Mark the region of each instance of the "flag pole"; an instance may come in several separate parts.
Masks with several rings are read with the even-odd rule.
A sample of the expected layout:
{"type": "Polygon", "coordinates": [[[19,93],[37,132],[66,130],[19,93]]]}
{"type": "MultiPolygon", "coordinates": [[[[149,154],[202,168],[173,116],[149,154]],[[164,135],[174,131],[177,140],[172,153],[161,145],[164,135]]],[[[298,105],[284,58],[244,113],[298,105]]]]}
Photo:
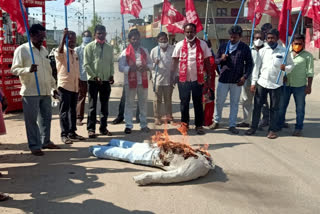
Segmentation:
{"type": "MultiPolygon", "coordinates": [[[[293,32],[287,47],[286,48],[285,56],[282,64],[286,64],[287,60],[287,57],[289,52],[290,46],[293,40],[294,36],[293,36],[295,33],[299,22],[302,14],[302,11],[300,10],[297,20],[295,24],[295,26],[293,30],[293,32]]],[[[278,75],[276,83],[278,84],[282,73],[282,71],[281,69],[278,75]]]]}
{"type": "MultiPolygon", "coordinates": [[[[70,71],[69,56],[69,51],[68,42],[69,44],[68,40],[69,32],[66,37],[66,47],[67,63],[67,70],[69,74],[70,71]]],[[[68,15],[67,11],[67,7],[65,4],[65,25],[68,30],[68,18],[67,13],[68,15]]]]}
{"type": "Polygon", "coordinates": [[[122,18],[122,31],[123,33],[122,38],[124,42],[124,48],[126,48],[126,42],[125,27],[124,16],[125,15],[121,14],[122,18]]]}
{"type": "Polygon", "coordinates": [[[286,44],[285,42],[286,48],[288,46],[288,42],[289,32],[289,26],[290,16],[289,18],[290,14],[290,10],[287,10],[287,18],[286,33],[286,44]]]}
{"type": "Polygon", "coordinates": [[[209,0],[207,0],[206,8],[205,23],[204,34],[204,38],[207,42],[208,40],[208,32],[207,28],[208,28],[207,24],[208,20],[207,22],[208,18],[208,14],[209,0]]]}
{"type": "MultiPolygon", "coordinates": [[[[241,11],[246,0],[242,0],[240,7],[238,12],[237,17],[235,21],[234,26],[237,25],[240,15],[241,11]]],[[[230,41],[229,39],[226,49],[225,54],[227,54],[229,50],[230,42],[230,41]]]]}
{"type": "Polygon", "coordinates": [[[254,31],[256,20],[256,14],[255,12],[254,17],[252,28],[250,40],[250,46],[249,47],[251,48],[253,44],[254,31]]]}
{"type": "MultiPolygon", "coordinates": [[[[157,63],[155,70],[156,69],[154,81],[153,90],[155,93],[156,89],[156,84],[158,73],[159,67],[157,63]]],[[[162,31],[163,15],[163,10],[164,12],[163,7],[164,3],[163,1],[162,10],[160,24],[160,34],[162,31]]],[[[160,60],[160,46],[158,43],[158,55],[157,59],[160,60]]]]}
{"type": "MultiPolygon", "coordinates": [[[[29,48],[32,61],[32,64],[35,64],[34,56],[31,43],[29,31],[26,18],[25,15],[23,6],[22,1],[23,0],[19,0],[20,7],[24,23],[27,35],[28,42],[29,44],[29,48]]],[[[34,73],[36,84],[38,94],[40,97],[40,89],[38,79],[37,72],[34,72],[34,73]]]]}

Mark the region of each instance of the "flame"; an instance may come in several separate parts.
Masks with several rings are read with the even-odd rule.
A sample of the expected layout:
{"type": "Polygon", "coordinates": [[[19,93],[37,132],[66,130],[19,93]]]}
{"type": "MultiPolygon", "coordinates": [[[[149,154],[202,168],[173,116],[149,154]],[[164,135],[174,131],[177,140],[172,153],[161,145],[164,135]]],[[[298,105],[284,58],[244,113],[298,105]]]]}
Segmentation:
{"type": "Polygon", "coordinates": [[[197,158],[199,153],[203,155],[207,156],[207,159],[212,157],[208,151],[208,149],[209,145],[207,144],[201,147],[199,145],[199,148],[195,148],[191,147],[188,143],[188,136],[187,134],[188,128],[186,123],[181,123],[181,126],[176,129],[183,135],[183,142],[173,142],[170,138],[169,134],[168,133],[167,124],[165,124],[164,130],[163,132],[159,131],[157,131],[155,135],[152,136],[152,142],[157,143],[157,145],[160,149],[166,153],[170,152],[181,155],[186,159],[190,157],[194,157],[197,158]]]}

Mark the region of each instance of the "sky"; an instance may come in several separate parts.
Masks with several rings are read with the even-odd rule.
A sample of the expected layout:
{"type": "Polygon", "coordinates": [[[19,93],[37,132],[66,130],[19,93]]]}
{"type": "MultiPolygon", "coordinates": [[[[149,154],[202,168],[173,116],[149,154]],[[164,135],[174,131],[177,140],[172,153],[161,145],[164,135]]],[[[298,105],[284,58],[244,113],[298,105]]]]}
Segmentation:
{"type": "MultiPolygon", "coordinates": [[[[101,16],[103,20],[103,24],[106,26],[108,34],[107,39],[115,37],[116,33],[120,34],[122,25],[120,10],[120,0],[95,0],[95,9],[99,16],[101,16]]],[[[93,17],[93,0],[75,0],[75,2],[68,6],[68,25],[69,29],[74,31],[77,33],[82,32],[82,2],[89,1],[84,4],[85,12],[85,29],[89,26],[91,21],[93,17]]],[[[64,0],[59,0],[55,1],[46,1],[46,18],[47,23],[46,28],[49,29],[53,29],[54,25],[54,19],[56,20],[56,24],[57,30],[63,30],[65,26],[64,0]]],[[[162,2],[162,0],[140,0],[143,8],[140,13],[140,19],[147,15],[153,15],[153,5],[162,2]]],[[[37,19],[42,21],[42,13],[41,8],[29,8],[29,16],[37,19]]],[[[124,16],[126,24],[129,19],[135,18],[131,15],[125,14],[124,16]]]]}

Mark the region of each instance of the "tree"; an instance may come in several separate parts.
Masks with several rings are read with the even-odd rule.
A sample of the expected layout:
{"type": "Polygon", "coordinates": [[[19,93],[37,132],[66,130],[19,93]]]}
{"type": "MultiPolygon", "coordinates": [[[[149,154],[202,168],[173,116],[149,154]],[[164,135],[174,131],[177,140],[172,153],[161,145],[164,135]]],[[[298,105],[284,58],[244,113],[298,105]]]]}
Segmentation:
{"type": "Polygon", "coordinates": [[[88,30],[92,32],[92,34],[94,34],[94,30],[96,25],[100,25],[104,24],[102,22],[102,17],[101,17],[97,15],[99,14],[95,13],[94,19],[91,20],[91,25],[92,26],[88,27],[88,30]],[[94,25],[94,20],[95,18],[95,23],[94,25]]]}

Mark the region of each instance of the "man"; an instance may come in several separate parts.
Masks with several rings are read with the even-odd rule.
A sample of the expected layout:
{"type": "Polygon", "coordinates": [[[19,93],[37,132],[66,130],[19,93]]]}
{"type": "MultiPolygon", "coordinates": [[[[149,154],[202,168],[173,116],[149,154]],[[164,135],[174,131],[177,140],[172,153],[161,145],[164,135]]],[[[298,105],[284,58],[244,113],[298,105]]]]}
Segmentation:
{"type": "MultiPolygon", "coordinates": [[[[202,94],[203,84],[205,83],[204,76],[205,71],[210,71],[210,62],[209,57],[212,56],[211,52],[206,43],[196,37],[196,25],[192,23],[187,23],[184,27],[184,31],[185,39],[177,43],[173,52],[173,65],[172,76],[175,76],[178,65],[179,63],[179,76],[177,81],[178,85],[180,100],[181,120],[182,124],[186,124],[187,128],[189,127],[189,119],[190,121],[189,111],[190,97],[192,92],[192,97],[194,109],[195,119],[195,129],[197,134],[201,135],[205,134],[203,127],[204,118],[204,114],[202,102],[202,94]]],[[[208,76],[207,81],[209,88],[210,86],[210,76],[208,76]]]]}
{"type": "Polygon", "coordinates": [[[244,43],[240,41],[242,34],[242,29],[239,25],[235,25],[230,28],[228,32],[230,36],[230,43],[221,45],[218,51],[217,56],[216,62],[220,67],[220,75],[217,90],[216,109],[214,117],[214,123],[211,128],[215,129],[219,128],[219,124],[221,120],[223,107],[228,93],[230,90],[230,103],[229,126],[229,131],[234,134],[238,134],[239,132],[236,128],[236,123],[238,111],[238,106],[241,92],[241,88],[249,77],[251,75],[253,64],[250,48],[244,43]],[[226,53],[227,48],[227,55],[226,53]]]}
{"type": "Polygon", "coordinates": [[[82,44],[79,46],[75,48],[75,50],[78,56],[79,60],[79,67],[80,75],[79,86],[79,90],[77,108],[77,124],[78,126],[82,126],[83,124],[82,120],[84,119],[85,103],[87,92],[88,87],[87,74],[83,65],[83,60],[84,50],[85,46],[91,42],[92,40],[92,36],[91,32],[88,30],[83,32],[82,37],[82,44]]]}
{"type": "Polygon", "coordinates": [[[161,112],[162,98],[164,101],[164,113],[165,121],[169,122],[173,120],[172,113],[172,101],[173,83],[171,80],[171,72],[172,54],[174,49],[168,42],[168,35],[164,32],[160,32],[157,37],[159,47],[157,46],[151,50],[150,56],[153,63],[152,78],[153,84],[156,84],[155,89],[155,94],[153,103],[154,111],[155,125],[161,125],[161,112]],[[160,56],[157,54],[160,47],[160,56]],[[158,68],[156,75],[156,65],[158,68]]]}
{"type": "Polygon", "coordinates": [[[76,107],[78,95],[79,85],[79,66],[78,57],[74,50],[76,43],[76,32],[70,31],[66,28],[64,31],[64,35],[59,47],[55,52],[55,57],[57,65],[58,79],[58,89],[60,97],[59,114],[60,119],[61,135],[61,139],[63,143],[68,144],[73,144],[72,140],[84,140],[84,138],[76,133],[76,107]],[[65,46],[67,36],[68,39],[69,62],[67,62],[67,49],[65,46]]]}
{"type": "Polygon", "coordinates": [[[125,112],[124,114],[126,125],[124,132],[129,135],[132,131],[133,125],[132,119],[133,115],[134,100],[137,94],[138,100],[138,106],[140,110],[140,127],[142,132],[148,133],[150,130],[147,125],[147,109],[148,87],[148,73],[152,68],[152,62],[149,55],[148,51],[140,46],[140,34],[137,29],[133,29],[128,33],[129,44],[127,48],[122,52],[119,58],[119,71],[124,73],[125,103],[125,112]]]}
{"type": "Polygon", "coordinates": [[[46,35],[46,30],[41,24],[33,24],[29,30],[31,38],[31,45],[34,57],[35,64],[32,63],[29,46],[28,43],[23,44],[15,50],[13,62],[11,70],[13,74],[19,76],[22,86],[19,94],[22,96],[23,109],[29,149],[33,155],[40,156],[44,155],[41,149],[58,149],[60,148],[50,141],[50,135],[52,114],[51,99],[51,91],[55,95],[57,95],[55,80],[52,75],[52,71],[49,60],[47,58],[48,52],[42,44],[46,35]],[[37,74],[40,92],[40,96],[38,93],[35,77],[35,73],[37,74]]]}
{"type": "Polygon", "coordinates": [[[278,44],[279,34],[278,30],[274,29],[267,32],[267,45],[259,51],[259,54],[256,60],[252,76],[251,91],[253,93],[255,93],[254,102],[254,107],[251,128],[245,132],[246,135],[253,135],[257,130],[261,112],[262,105],[263,105],[267,97],[268,93],[270,97],[270,121],[269,132],[267,137],[270,139],[274,139],[278,137],[277,132],[276,134],[281,91],[281,87],[283,83],[284,72],[290,73],[293,68],[293,63],[292,59],[290,55],[287,56],[287,65],[283,64],[286,49],[278,44]],[[278,83],[277,81],[279,72],[282,72],[278,83]]]}
{"type": "Polygon", "coordinates": [[[99,130],[101,135],[105,135],[112,136],[111,132],[109,132],[107,128],[108,108],[109,99],[111,91],[111,84],[115,83],[113,77],[114,73],[113,50],[112,46],[108,45],[106,42],[106,30],[105,26],[97,25],[94,32],[95,40],[87,45],[84,50],[84,68],[87,73],[88,79],[89,107],[88,113],[87,126],[88,134],[89,138],[97,138],[95,131],[96,127],[96,116],[97,102],[98,92],[100,99],[101,107],[100,126],[99,130]]]}
{"type": "MultiPolygon", "coordinates": [[[[241,97],[241,101],[243,109],[243,120],[241,123],[237,124],[237,127],[249,127],[250,125],[251,120],[252,116],[252,103],[254,95],[255,94],[252,94],[250,90],[251,86],[251,74],[247,80],[246,80],[244,85],[242,87],[241,97]]],[[[262,36],[261,32],[256,32],[254,35],[253,47],[251,48],[251,52],[253,60],[254,64],[259,53],[259,50],[264,47],[264,41],[262,40],[262,36]]]]}
{"type": "Polygon", "coordinates": [[[283,93],[281,97],[280,107],[279,114],[279,127],[280,129],[284,127],[285,117],[287,108],[292,94],[293,94],[295,102],[296,110],[296,121],[295,130],[292,135],[295,136],[302,136],[303,123],[305,114],[305,98],[307,94],[311,94],[311,89],[314,73],[314,67],[313,58],[312,54],[304,50],[305,40],[305,36],[297,34],[294,37],[292,45],[291,57],[293,58],[294,66],[292,72],[287,75],[287,81],[286,86],[283,86],[283,93]]]}

